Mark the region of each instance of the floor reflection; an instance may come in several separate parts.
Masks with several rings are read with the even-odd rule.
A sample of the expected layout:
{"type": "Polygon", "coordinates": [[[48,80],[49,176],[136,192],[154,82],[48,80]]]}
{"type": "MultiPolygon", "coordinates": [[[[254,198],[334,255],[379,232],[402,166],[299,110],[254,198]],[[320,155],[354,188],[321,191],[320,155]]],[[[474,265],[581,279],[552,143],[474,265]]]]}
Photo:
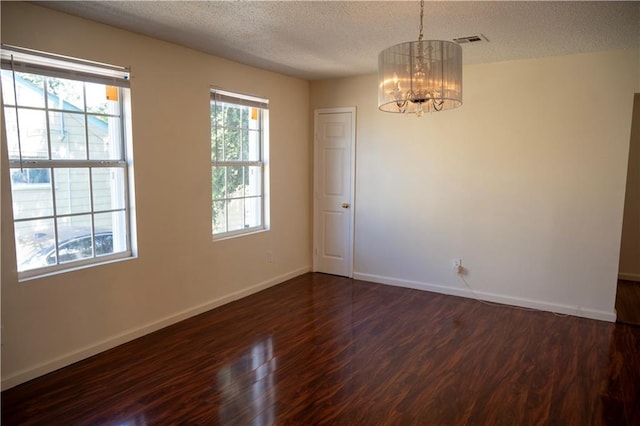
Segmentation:
{"type": "Polygon", "coordinates": [[[144,413],[140,414],[139,414],[132,418],[117,423],[116,426],[147,426],[147,423],[146,418],[144,413]]]}
{"type": "Polygon", "coordinates": [[[612,327],[609,342],[608,365],[601,369],[606,378],[600,397],[602,405],[602,423],[609,425],[635,425],[640,424],[640,414],[635,409],[639,406],[640,396],[637,389],[637,385],[640,381],[640,372],[632,360],[633,353],[637,353],[640,346],[640,335],[635,331],[633,326],[618,324],[612,327]]]}
{"type": "Polygon", "coordinates": [[[274,356],[273,340],[271,336],[265,339],[254,343],[251,348],[241,355],[234,363],[223,366],[217,373],[217,384],[221,397],[218,413],[220,422],[237,421],[242,419],[253,424],[273,424],[275,420],[275,408],[276,394],[274,384],[274,376],[277,366],[277,360],[274,356]]]}

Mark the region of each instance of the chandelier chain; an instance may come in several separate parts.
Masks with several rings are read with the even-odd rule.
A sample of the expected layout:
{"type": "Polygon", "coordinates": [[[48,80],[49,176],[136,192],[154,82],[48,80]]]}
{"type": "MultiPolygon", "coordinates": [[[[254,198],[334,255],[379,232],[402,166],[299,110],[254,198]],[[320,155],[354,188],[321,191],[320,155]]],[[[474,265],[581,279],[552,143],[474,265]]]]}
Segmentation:
{"type": "Polygon", "coordinates": [[[420,13],[420,23],[419,36],[418,40],[421,41],[423,40],[423,26],[424,6],[424,0],[421,0],[420,5],[421,8],[420,13]]]}

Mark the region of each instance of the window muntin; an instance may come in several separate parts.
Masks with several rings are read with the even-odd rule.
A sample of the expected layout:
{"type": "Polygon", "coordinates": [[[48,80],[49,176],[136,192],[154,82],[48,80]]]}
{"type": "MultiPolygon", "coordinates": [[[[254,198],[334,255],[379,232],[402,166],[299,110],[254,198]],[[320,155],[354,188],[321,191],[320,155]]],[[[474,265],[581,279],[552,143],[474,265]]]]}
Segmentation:
{"type": "Polygon", "coordinates": [[[266,229],[267,205],[265,191],[267,178],[266,163],[268,108],[268,100],[217,90],[213,90],[211,97],[210,109],[211,127],[212,191],[212,230],[215,238],[231,236],[252,232],[258,230],[266,229]]]}
{"type": "Polygon", "coordinates": [[[132,255],[128,178],[132,161],[127,155],[126,143],[130,143],[125,126],[130,126],[129,107],[128,73],[116,73],[113,67],[105,69],[73,59],[19,49],[3,49],[1,75],[6,137],[10,168],[17,266],[21,278],[132,255]]]}

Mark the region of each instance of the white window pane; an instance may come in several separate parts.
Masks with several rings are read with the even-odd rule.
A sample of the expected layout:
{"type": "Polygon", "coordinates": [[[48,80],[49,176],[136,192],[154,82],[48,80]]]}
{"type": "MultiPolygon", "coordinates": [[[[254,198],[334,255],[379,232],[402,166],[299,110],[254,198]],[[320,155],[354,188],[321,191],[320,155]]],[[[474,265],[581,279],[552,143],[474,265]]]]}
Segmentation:
{"type": "Polygon", "coordinates": [[[244,193],[246,197],[253,196],[258,196],[262,195],[262,167],[258,166],[249,166],[244,168],[245,177],[244,175],[245,190],[244,193]]]}
{"type": "Polygon", "coordinates": [[[246,108],[242,107],[233,106],[226,104],[224,110],[224,117],[225,123],[223,129],[221,127],[223,140],[224,158],[227,161],[236,161],[241,160],[243,132],[243,118],[247,113],[246,108]]]}
{"type": "Polygon", "coordinates": [[[261,157],[260,147],[261,143],[260,138],[260,134],[259,130],[248,130],[246,133],[246,137],[244,149],[245,150],[244,155],[245,155],[244,159],[248,161],[260,161],[261,157]]]}
{"type": "Polygon", "coordinates": [[[95,231],[95,248],[96,256],[102,256],[126,251],[128,246],[127,239],[127,220],[125,211],[116,211],[118,212],[100,213],[94,215],[95,231]]]}
{"type": "Polygon", "coordinates": [[[249,159],[249,130],[245,128],[244,128],[240,130],[242,141],[242,145],[241,160],[244,161],[248,161],[249,159]]]}
{"type": "Polygon", "coordinates": [[[240,111],[239,116],[239,120],[240,120],[237,126],[238,127],[244,129],[248,129],[249,111],[251,109],[245,106],[238,106],[234,105],[234,108],[236,108],[240,111]]]}
{"type": "Polygon", "coordinates": [[[4,117],[5,131],[7,142],[7,147],[8,155],[10,159],[17,159],[20,155],[17,132],[17,128],[16,109],[13,107],[4,107],[4,117]]]}
{"type": "Polygon", "coordinates": [[[212,128],[212,148],[211,157],[212,161],[224,161],[224,128],[212,128]]]}
{"type": "Polygon", "coordinates": [[[13,109],[5,108],[5,113],[7,113],[5,120],[7,127],[7,141],[9,149],[9,159],[17,159],[20,157],[18,148],[21,147],[23,159],[48,159],[48,148],[46,124],[46,116],[45,111],[24,109],[19,108],[18,113],[20,132],[20,138],[19,142],[17,129],[18,123],[13,109]]]}
{"type": "Polygon", "coordinates": [[[91,215],[83,215],[81,216],[75,216],[59,218],[57,223],[58,229],[58,263],[65,263],[93,257],[92,227],[91,226],[91,215]]]}
{"type": "Polygon", "coordinates": [[[53,159],[87,159],[84,114],[71,113],[49,112],[49,126],[52,156],[53,159]]]}
{"type": "Polygon", "coordinates": [[[50,175],[50,169],[46,168],[25,168],[23,169],[15,168],[11,170],[11,182],[14,184],[47,184],[51,182],[50,175]]]}
{"type": "Polygon", "coordinates": [[[13,81],[12,72],[7,70],[0,70],[0,78],[2,86],[2,90],[3,102],[4,105],[15,105],[13,81]]]}
{"type": "Polygon", "coordinates": [[[224,161],[224,130],[222,126],[224,126],[224,121],[223,119],[224,115],[222,106],[212,101],[210,104],[211,120],[211,161],[224,161]]]}
{"type": "Polygon", "coordinates": [[[39,267],[48,266],[47,259],[54,252],[53,262],[55,265],[55,255],[54,244],[55,238],[54,223],[53,219],[42,219],[20,222],[16,222],[14,227],[15,233],[17,267],[18,271],[22,271],[39,267]]]}
{"type": "Polygon", "coordinates": [[[250,228],[254,227],[258,227],[262,225],[262,201],[261,197],[254,197],[245,199],[245,227],[250,228]]]}
{"type": "Polygon", "coordinates": [[[125,178],[124,174],[125,170],[122,168],[92,168],[92,178],[94,211],[100,211],[121,209],[125,208],[125,178]]]}
{"type": "Polygon", "coordinates": [[[212,168],[212,200],[220,200],[226,198],[226,167],[217,166],[212,168]]]}
{"type": "Polygon", "coordinates": [[[2,70],[2,78],[3,100],[6,105],[15,105],[15,93],[17,93],[17,105],[31,107],[44,108],[44,77],[27,73],[15,72],[15,80],[16,92],[14,92],[13,83],[13,72],[6,70],[2,70]]]}
{"type": "Polygon", "coordinates": [[[47,102],[48,108],[53,109],[82,112],[84,111],[84,105],[83,82],[75,80],[62,79],[62,78],[47,77],[46,85],[47,89],[47,102]]]}
{"type": "Polygon", "coordinates": [[[61,215],[80,213],[86,213],[91,211],[90,187],[89,172],[89,168],[60,168],[54,170],[56,205],[56,214],[61,215]]]}
{"type": "Polygon", "coordinates": [[[121,121],[119,117],[99,116],[94,116],[90,115],[87,117],[89,144],[89,158],[103,160],[118,160],[123,158],[122,146],[121,121]]]}
{"type": "Polygon", "coordinates": [[[227,231],[229,232],[243,229],[245,228],[244,217],[244,199],[236,199],[228,201],[228,206],[227,215],[228,213],[227,221],[228,227],[227,231]]]}
{"type": "Polygon", "coordinates": [[[219,233],[223,233],[227,231],[226,221],[227,217],[226,212],[226,201],[213,201],[213,231],[215,234],[219,233]]]}
{"type": "Polygon", "coordinates": [[[226,169],[226,198],[235,198],[244,196],[244,178],[243,167],[239,166],[227,166],[226,169]]]}
{"type": "Polygon", "coordinates": [[[107,100],[109,90],[107,85],[102,84],[85,82],[86,98],[86,108],[87,112],[102,114],[108,114],[119,115],[118,106],[119,104],[117,100],[107,100]]]}
{"type": "Polygon", "coordinates": [[[10,169],[14,219],[16,220],[28,218],[35,218],[53,215],[53,200],[50,169],[22,169],[14,168],[10,169]]]}
{"type": "Polygon", "coordinates": [[[224,129],[224,147],[223,145],[224,153],[224,157],[225,161],[237,161],[241,159],[242,133],[242,129],[232,128],[224,129]]]}

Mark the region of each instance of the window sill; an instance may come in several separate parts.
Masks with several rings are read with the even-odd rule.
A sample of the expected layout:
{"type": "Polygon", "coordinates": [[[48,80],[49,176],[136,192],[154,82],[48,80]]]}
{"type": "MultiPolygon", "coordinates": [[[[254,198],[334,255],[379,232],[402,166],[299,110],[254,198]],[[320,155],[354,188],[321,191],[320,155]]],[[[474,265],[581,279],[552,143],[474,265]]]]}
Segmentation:
{"type": "Polygon", "coordinates": [[[18,272],[18,283],[21,283],[62,274],[76,271],[95,267],[130,260],[137,259],[137,255],[127,254],[126,256],[120,257],[110,258],[94,262],[75,265],[59,269],[41,271],[35,270],[18,272]]]}
{"type": "Polygon", "coordinates": [[[227,240],[241,237],[253,235],[263,233],[269,231],[269,228],[260,228],[255,230],[245,231],[239,231],[232,233],[228,233],[217,236],[215,235],[212,236],[212,241],[214,242],[227,240]]]}

